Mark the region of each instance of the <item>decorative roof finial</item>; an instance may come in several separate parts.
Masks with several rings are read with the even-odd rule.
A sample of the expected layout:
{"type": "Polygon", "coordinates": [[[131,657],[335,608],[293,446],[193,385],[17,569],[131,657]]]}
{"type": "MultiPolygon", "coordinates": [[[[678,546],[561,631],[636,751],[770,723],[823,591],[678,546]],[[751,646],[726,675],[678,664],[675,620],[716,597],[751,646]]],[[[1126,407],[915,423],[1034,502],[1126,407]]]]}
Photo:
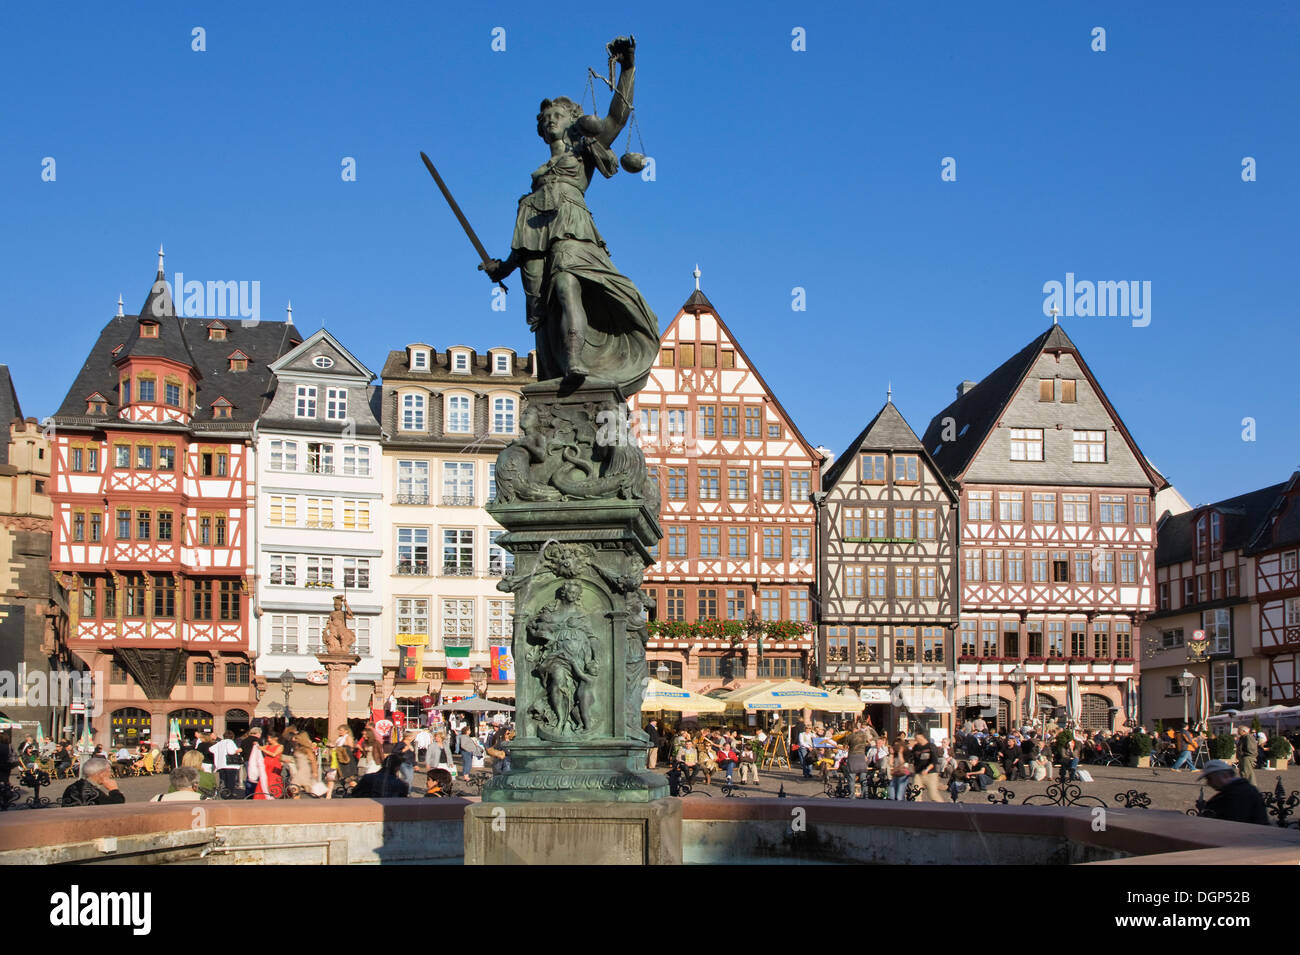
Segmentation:
{"type": "Polygon", "coordinates": [[[695,289],[700,291],[700,280],[701,272],[697,263],[692,273],[695,280],[695,289]]]}
{"type": "Polygon", "coordinates": [[[293,325],[292,311],[292,307],[291,300],[289,300],[286,307],[287,315],[286,321],[288,325],[293,325]]]}
{"type": "Polygon", "coordinates": [[[1057,319],[1060,313],[1059,309],[1055,305],[1049,310],[1053,320],[1053,324],[1055,327],[1058,323],[1057,319]]]}
{"type": "Polygon", "coordinates": [[[890,381],[887,386],[887,403],[892,403],[892,381],[890,381]]]}
{"type": "Polygon", "coordinates": [[[160,246],[158,252],[158,274],[164,274],[164,251],[163,246],[160,242],[160,246]]]}
{"type": "Polygon", "coordinates": [[[120,317],[124,316],[124,312],[123,309],[124,305],[122,297],[120,293],[117,302],[117,316],[120,317]]]}

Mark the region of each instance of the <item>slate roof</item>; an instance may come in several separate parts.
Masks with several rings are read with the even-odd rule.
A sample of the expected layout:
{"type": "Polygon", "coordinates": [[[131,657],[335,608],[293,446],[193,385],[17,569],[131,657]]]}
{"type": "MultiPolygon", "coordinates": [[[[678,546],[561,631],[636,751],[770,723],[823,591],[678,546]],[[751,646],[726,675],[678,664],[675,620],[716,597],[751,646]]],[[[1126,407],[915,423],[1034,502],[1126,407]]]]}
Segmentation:
{"type": "Polygon", "coordinates": [[[862,450],[924,450],[923,446],[892,401],[888,401],[885,405],[829,467],[823,477],[823,490],[830,490],[838,481],[854,456],[862,450]]]}
{"type": "MultiPolygon", "coordinates": [[[[119,379],[117,363],[129,356],[165,357],[197,369],[199,377],[196,399],[199,409],[190,426],[195,432],[246,430],[262,413],[274,380],[268,365],[291,348],[298,331],[288,323],[263,321],[246,326],[237,320],[227,323],[227,339],[209,342],[207,328],[212,319],[176,317],[166,285],[155,280],[142,310],[144,318],[157,318],[160,326],[157,340],[139,336],[139,316],[115,316],[104,326],[53,420],[66,426],[101,427],[124,424],[118,417],[119,379]],[[107,414],[100,416],[86,415],[86,399],[97,391],[108,398],[107,414]],[[222,395],[234,405],[230,419],[213,419],[211,403],[222,395]],[[230,371],[228,357],[237,347],[251,358],[246,372],[230,371]],[[112,352],[122,346],[116,357],[112,352]]],[[[146,425],[147,427],[184,429],[184,425],[146,425]]]]}
{"type": "Polygon", "coordinates": [[[1209,510],[1217,511],[1224,516],[1222,531],[1224,551],[1243,549],[1252,541],[1265,518],[1273,508],[1287,485],[1282,483],[1253,491],[1168,517],[1159,525],[1156,552],[1156,565],[1161,566],[1193,559],[1195,550],[1195,523],[1197,518],[1209,510]]]}
{"type": "Polygon", "coordinates": [[[1261,522],[1247,549],[1247,553],[1254,553],[1300,544],[1300,496],[1296,493],[1300,488],[1300,472],[1295,472],[1284,485],[1274,505],[1261,522]]]}
{"type": "Polygon", "coordinates": [[[1051,347],[1078,351],[1061,326],[1054,324],[966,392],[933,417],[921,441],[937,464],[953,480],[964,472],[1043,350],[1051,347]],[[953,442],[942,442],[943,420],[949,417],[965,425],[953,442]]]}
{"type": "Polygon", "coordinates": [[[0,363],[0,422],[4,428],[4,436],[0,443],[0,464],[8,465],[9,439],[9,425],[13,419],[23,417],[20,405],[8,366],[0,363]]]}
{"type": "Polygon", "coordinates": [[[699,288],[696,288],[688,298],[682,307],[682,311],[697,313],[701,311],[707,311],[715,315],[718,313],[710,301],[699,288]]]}

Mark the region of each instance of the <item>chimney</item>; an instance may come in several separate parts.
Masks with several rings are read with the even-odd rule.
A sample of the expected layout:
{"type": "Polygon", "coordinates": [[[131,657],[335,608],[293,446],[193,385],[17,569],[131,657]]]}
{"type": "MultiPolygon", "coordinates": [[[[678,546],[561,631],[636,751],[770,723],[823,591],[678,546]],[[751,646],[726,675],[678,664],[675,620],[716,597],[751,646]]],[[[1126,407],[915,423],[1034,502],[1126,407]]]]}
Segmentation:
{"type": "Polygon", "coordinates": [[[956,390],[957,398],[962,396],[974,388],[977,384],[977,382],[968,380],[964,380],[957,386],[956,390]]]}

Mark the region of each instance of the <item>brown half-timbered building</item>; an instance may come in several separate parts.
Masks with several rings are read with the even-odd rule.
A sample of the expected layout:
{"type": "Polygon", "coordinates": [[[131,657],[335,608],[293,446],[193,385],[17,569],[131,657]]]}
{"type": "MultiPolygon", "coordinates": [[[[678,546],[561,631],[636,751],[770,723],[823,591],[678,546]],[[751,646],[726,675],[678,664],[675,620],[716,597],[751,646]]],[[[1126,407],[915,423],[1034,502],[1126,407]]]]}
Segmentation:
{"type": "Polygon", "coordinates": [[[165,743],[169,717],[180,720],[184,734],[249,724],[254,704],[250,616],[255,588],[253,433],[272,381],[268,365],[299,342],[292,324],[180,317],[175,310],[160,258],[156,279],[138,316],[117,315],[104,327],[53,421],[50,495],[54,506],[51,567],[69,593],[69,647],[87,661],[104,691],[105,714],[91,721],[103,743],[130,744],[151,739],[165,743]]]}
{"type": "Polygon", "coordinates": [[[820,609],[818,632],[821,676],[828,685],[851,687],[867,704],[865,711],[879,730],[949,728],[950,713],[944,697],[953,665],[952,635],[957,625],[958,496],[890,399],[826,472],[819,501],[820,609]]]}
{"type": "Polygon", "coordinates": [[[1249,548],[1256,570],[1255,585],[1258,614],[1258,649],[1267,661],[1268,696],[1260,705],[1300,705],[1300,472],[1296,472],[1282,488],[1249,548]]]}
{"type": "Polygon", "coordinates": [[[1021,677],[1033,680],[1040,706],[1064,706],[1072,677],[1079,682],[1081,711],[1076,717],[1087,728],[1114,727],[1124,720],[1126,681],[1139,675],[1134,643],[1143,618],[1154,608],[1154,493],[1167,483],[1145,458],[1065,329],[1055,324],[979,382],[962,382],[955,400],[932,419],[922,443],[961,493],[961,617],[957,637],[957,680],[991,681],[980,693],[955,701],[959,717],[982,707],[986,718],[1004,727],[1030,694],[1016,685],[1021,677]]]}
{"type": "Polygon", "coordinates": [[[648,648],[652,676],[663,663],[668,682],[702,691],[737,688],[759,680],[807,679],[814,641],[811,630],[813,591],[815,584],[813,491],[819,487],[822,455],[807,442],[697,283],[697,287],[662,335],[660,357],[644,389],[629,402],[638,439],[660,488],[663,537],[655,551],[656,562],[646,573],[646,589],[657,602],[656,625],[714,620],[750,623],[750,631],[739,641],[654,632],[648,648]],[[790,639],[757,638],[757,625],[791,621],[806,625],[806,631],[790,639]]]}

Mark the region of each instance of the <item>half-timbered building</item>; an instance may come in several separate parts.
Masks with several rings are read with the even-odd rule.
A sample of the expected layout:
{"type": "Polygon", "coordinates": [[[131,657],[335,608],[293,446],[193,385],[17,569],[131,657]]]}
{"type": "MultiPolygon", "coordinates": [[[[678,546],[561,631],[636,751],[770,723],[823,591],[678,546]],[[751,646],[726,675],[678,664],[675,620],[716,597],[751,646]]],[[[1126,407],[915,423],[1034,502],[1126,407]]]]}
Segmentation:
{"type": "Polygon", "coordinates": [[[660,357],[645,386],[629,403],[638,440],[660,489],[663,538],[653,553],[656,563],[646,572],[646,590],[657,604],[648,651],[651,673],[695,690],[733,689],[763,679],[807,678],[814,641],[811,629],[815,566],[813,547],[815,516],[811,495],[820,485],[821,454],[806,440],[697,283],[697,287],[662,334],[660,357]],[[732,627],[699,628],[713,620],[732,627]]]}
{"type": "Polygon", "coordinates": [[[958,497],[891,399],[826,471],[819,500],[820,674],[828,685],[851,687],[866,704],[865,712],[879,730],[951,729],[946,694],[954,661],[952,639],[957,622],[958,497]]]}
{"type": "Polygon", "coordinates": [[[253,709],[251,618],[255,561],[252,518],[255,502],[253,431],[271,384],[269,364],[297,343],[292,325],[265,321],[248,323],[177,316],[160,257],[157,277],[138,316],[116,315],[105,325],[53,420],[51,493],[54,515],[51,567],[70,594],[69,647],[87,661],[105,688],[106,715],[93,725],[112,744],[165,738],[169,716],[178,719],[186,733],[248,725],[253,709]]]}
{"type": "Polygon", "coordinates": [[[1255,568],[1255,586],[1257,607],[1258,649],[1266,665],[1260,685],[1268,687],[1267,705],[1300,705],[1300,472],[1296,472],[1282,487],[1249,548],[1255,568]]]}
{"type": "Polygon", "coordinates": [[[283,715],[282,674],[290,671],[298,681],[288,701],[293,717],[326,717],[328,704],[325,674],[315,655],[323,651],[322,636],[334,595],[342,594],[354,616],[350,624],[356,635],[355,653],[362,659],[350,673],[349,713],[364,718],[375,681],[380,678],[382,596],[386,579],[382,526],[383,492],[377,386],[371,384],[375,374],[323,328],[271,364],[275,390],[259,421],[257,434],[258,486],[258,555],[257,678],[261,686],[274,683],[259,703],[257,714],[274,717],[283,715]]]}
{"type": "Polygon", "coordinates": [[[1162,516],[1157,528],[1156,571],[1156,610],[1143,623],[1142,716],[1145,721],[1160,719],[1166,727],[1182,724],[1185,692],[1191,702],[1189,719],[1194,711],[1197,678],[1206,680],[1212,707],[1220,710],[1254,705],[1258,697],[1252,688],[1267,685],[1266,661],[1257,654],[1256,567],[1248,547],[1286,486],[1279,484],[1199,507],[1180,514],[1162,516]],[[1205,640],[1204,653],[1191,653],[1198,634],[1205,640]],[[1185,687],[1179,680],[1189,673],[1194,681],[1185,687]]]}
{"type": "Polygon", "coordinates": [[[1073,341],[1055,324],[979,382],[962,382],[954,401],[931,420],[922,443],[961,494],[961,614],[957,637],[957,681],[979,681],[980,691],[956,702],[959,717],[979,710],[1003,727],[1030,697],[1029,679],[1041,707],[1065,707],[1069,688],[1077,683],[1081,705],[1076,717],[1087,728],[1113,727],[1124,720],[1126,681],[1138,675],[1134,636],[1155,602],[1153,496],[1167,482],[1150,466],[1073,341]]]}

